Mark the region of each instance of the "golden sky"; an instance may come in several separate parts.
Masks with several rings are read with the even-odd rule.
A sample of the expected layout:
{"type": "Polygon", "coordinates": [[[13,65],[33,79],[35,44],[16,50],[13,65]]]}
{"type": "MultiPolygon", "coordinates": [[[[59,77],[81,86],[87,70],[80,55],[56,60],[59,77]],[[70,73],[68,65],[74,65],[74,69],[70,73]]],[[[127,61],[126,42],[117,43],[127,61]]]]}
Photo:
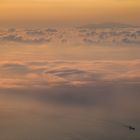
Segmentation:
{"type": "Polygon", "coordinates": [[[138,0],[0,0],[0,15],[1,23],[0,25],[13,25],[35,25],[56,24],[87,23],[112,22],[120,22],[132,24],[140,24],[139,13],[140,15],[140,1],[138,0]]]}

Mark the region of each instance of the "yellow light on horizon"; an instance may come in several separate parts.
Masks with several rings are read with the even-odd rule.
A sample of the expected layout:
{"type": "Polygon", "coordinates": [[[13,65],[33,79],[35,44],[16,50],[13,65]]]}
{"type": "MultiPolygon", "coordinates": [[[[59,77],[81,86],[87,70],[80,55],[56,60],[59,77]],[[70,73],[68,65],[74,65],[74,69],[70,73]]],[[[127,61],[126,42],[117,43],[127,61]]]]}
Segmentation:
{"type": "Polygon", "coordinates": [[[15,23],[19,22],[23,24],[29,22],[29,23],[36,22],[42,22],[46,23],[51,22],[56,22],[60,23],[69,22],[80,22],[80,23],[85,21],[90,22],[94,21],[99,22],[115,21],[122,22],[120,21],[127,22],[140,23],[139,15],[140,11],[140,1],[136,0],[126,0],[122,1],[118,0],[4,0],[0,0],[0,18],[3,23],[11,22],[15,23]]]}

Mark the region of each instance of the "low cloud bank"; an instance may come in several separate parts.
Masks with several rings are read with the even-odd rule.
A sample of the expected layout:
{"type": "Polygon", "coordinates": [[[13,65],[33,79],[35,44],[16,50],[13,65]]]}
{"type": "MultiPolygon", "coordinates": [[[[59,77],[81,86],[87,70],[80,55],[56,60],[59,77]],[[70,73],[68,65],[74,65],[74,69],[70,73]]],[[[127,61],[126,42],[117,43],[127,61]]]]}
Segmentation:
{"type": "Polygon", "coordinates": [[[36,44],[45,44],[64,45],[88,45],[86,46],[93,45],[139,45],[140,43],[140,28],[138,27],[129,26],[125,27],[124,28],[119,25],[117,28],[115,27],[110,26],[97,28],[90,28],[86,26],[81,28],[68,28],[58,29],[54,28],[40,29],[14,29],[14,28],[6,30],[1,30],[0,33],[0,41],[3,42],[13,42],[17,43],[36,44]]]}

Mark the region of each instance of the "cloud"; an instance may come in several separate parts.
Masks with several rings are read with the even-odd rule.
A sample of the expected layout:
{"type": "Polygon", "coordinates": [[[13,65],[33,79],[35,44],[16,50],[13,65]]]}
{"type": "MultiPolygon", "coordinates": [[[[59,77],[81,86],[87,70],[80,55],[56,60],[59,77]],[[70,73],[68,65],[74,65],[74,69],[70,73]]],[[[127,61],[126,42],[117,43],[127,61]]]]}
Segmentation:
{"type": "Polygon", "coordinates": [[[1,63],[0,68],[1,82],[0,87],[12,86],[27,87],[25,86],[36,87],[46,87],[61,86],[65,85],[74,86],[95,85],[99,85],[103,83],[135,83],[140,83],[140,73],[139,71],[140,67],[140,63],[138,60],[134,61],[117,61],[113,60],[115,61],[98,61],[74,62],[72,61],[68,63],[67,61],[58,62],[54,61],[32,62],[25,63],[27,62],[21,63],[15,62],[7,63],[5,62],[1,63]],[[6,85],[3,84],[6,83],[6,85]]]}
{"type": "Polygon", "coordinates": [[[0,37],[0,40],[6,42],[11,42],[20,43],[25,44],[23,43],[28,44],[42,44],[47,43],[51,41],[51,38],[46,38],[42,37],[32,38],[28,39],[30,38],[25,38],[22,36],[16,34],[13,34],[9,35],[5,35],[0,37]]]}
{"type": "Polygon", "coordinates": [[[83,38],[83,42],[86,44],[93,45],[94,43],[94,41],[90,39],[85,38],[84,40],[83,38]]]}
{"type": "MultiPolygon", "coordinates": [[[[23,61],[15,62],[11,60],[7,62],[0,62],[0,78],[1,76],[0,85],[0,98],[3,95],[9,97],[9,101],[11,101],[11,98],[24,100],[22,107],[23,110],[27,105],[28,107],[27,101],[30,101],[29,106],[32,101],[35,101],[35,105],[42,105],[39,113],[46,111],[46,107],[50,107],[52,104],[53,108],[58,109],[58,107],[66,108],[66,110],[71,108],[90,109],[96,111],[97,107],[104,115],[104,111],[113,111],[113,115],[119,109],[125,116],[126,114],[125,110],[136,110],[136,106],[140,106],[139,102],[140,80],[140,60],[128,60],[124,61],[120,60],[106,60],[72,61],[65,61],[67,60],[59,61],[23,61]]],[[[31,112],[35,113],[32,107],[31,112]]],[[[17,104],[16,107],[20,107],[17,104]]]]}
{"type": "Polygon", "coordinates": [[[57,70],[46,71],[46,73],[51,74],[58,76],[62,76],[62,77],[74,75],[84,75],[85,73],[86,72],[81,70],[75,69],[69,69],[66,68],[62,69],[57,69],[59,70],[55,69],[57,70]]]}
{"type": "Polygon", "coordinates": [[[52,33],[57,33],[58,32],[57,29],[49,28],[44,31],[52,33]]]}
{"type": "Polygon", "coordinates": [[[123,43],[131,45],[131,44],[134,45],[132,44],[139,45],[140,44],[140,40],[136,40],[127,38],[126,38],[122,39],[122,41],[123,43]]]}
{"type": "Polygon", "coordinates": [[[0,31],[0,41],[3,42],[10,42],[32,44],[47,44],[55,46],[62,45],[69,46],[74,45],[72,46],[81,45],[87,46],[92,45],[111,45],[109,46],[118,45],[138,45],[140,42],[140,38],[139,27],[116,28],[107,27],[109,28],[96,28],[98,29],[92,28],[84,28],[80,29],[78,28],[69,28],[57,29],[53,28],[43,29],[11,29],[3,31],[0,31]]]}
{"type": "Polygon", "coordinates": [[[139,37],[140,35],[140,30],[136,31],[136,33],[139,37]]]}
{"type": "Polygon", "coordinates": [[[27,36],[28,35],[35,36],[37,35],[40,36],[41,34],[41,36],[45,34],[44,31],[38,30],[30,30],[26,31],[27,36]]]}
{"type": "Polygon", "coordinates": [[[2,41],[9,41],[7,42],[11,41],[16,42],[21,42],[22,44],[23,40],[22,36],[15,34],[9,34],[7,35],[1,36],[0,39],[2,41]]]}
{"type": "Polygon", "coordinates": [[[30,70],[31,69],[27,66],[23,64],[17,63],[6,63],[1,65],[0,64],[1,72],[4,73],[8,73],[13,75],[14,74],[20,74],[22,77],[22,74],[25,74],[29,72],[30,70]]]}
{"type": "Polygon", "coordinates": [[[115,28],[120,29],[120,28],[124,29],[122,28],[135,28],[139,26],[127,25],[128,24],[115,23],[102,23],[100,24],[90,24],[84,25],[78,28],[82,28],[83,30],[83,28],[92,29],[103,29],[108,28],[106,29],[115,28]]]}

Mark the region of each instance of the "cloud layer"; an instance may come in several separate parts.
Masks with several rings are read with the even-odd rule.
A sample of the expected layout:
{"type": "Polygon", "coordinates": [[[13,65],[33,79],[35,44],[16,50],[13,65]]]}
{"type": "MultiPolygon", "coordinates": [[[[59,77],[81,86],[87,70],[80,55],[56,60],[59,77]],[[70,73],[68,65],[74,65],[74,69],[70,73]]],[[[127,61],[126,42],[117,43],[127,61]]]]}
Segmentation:
{"type": "Polygon", "coordinates": [[[56,29],[56,28],[36,29],[16,29],[12,28],[7,30],[1,30],[0,33],[0,41],[3,42],[14,42],[18,43],[35,44],[42,44],[61,45],[83,45],[87,46],[91,45],[136,45],[136,46],[140,44],[140,28],[138,27],[128,26],[117,24],[115,24],[115,26],[109,24],[105,25],[104,24],[100,25],[89,25],[81,27],[73,28],[60,28],[56,29]]]}
{"type": "Polygon", "coordinates": [[[140,80],[140,62],[139,60],[123,61],[119,61],[116,60],[112,61],[86,61],[82,62],[78,61],[77,62],[73,61],[68,62],[68,61],[50,61],[28,62],[22,62],[24,63],[18,62],[4,62],[0,64],[0,75],[1,79],[0,83],[0,87],[44,87],[61,86],[66,85],[73,86],[92,85],[96,85],[104,83],[104,84],[108,83],[113,84],[117,82],[118,83],[134,83],[139,84],[140,80]]]}

